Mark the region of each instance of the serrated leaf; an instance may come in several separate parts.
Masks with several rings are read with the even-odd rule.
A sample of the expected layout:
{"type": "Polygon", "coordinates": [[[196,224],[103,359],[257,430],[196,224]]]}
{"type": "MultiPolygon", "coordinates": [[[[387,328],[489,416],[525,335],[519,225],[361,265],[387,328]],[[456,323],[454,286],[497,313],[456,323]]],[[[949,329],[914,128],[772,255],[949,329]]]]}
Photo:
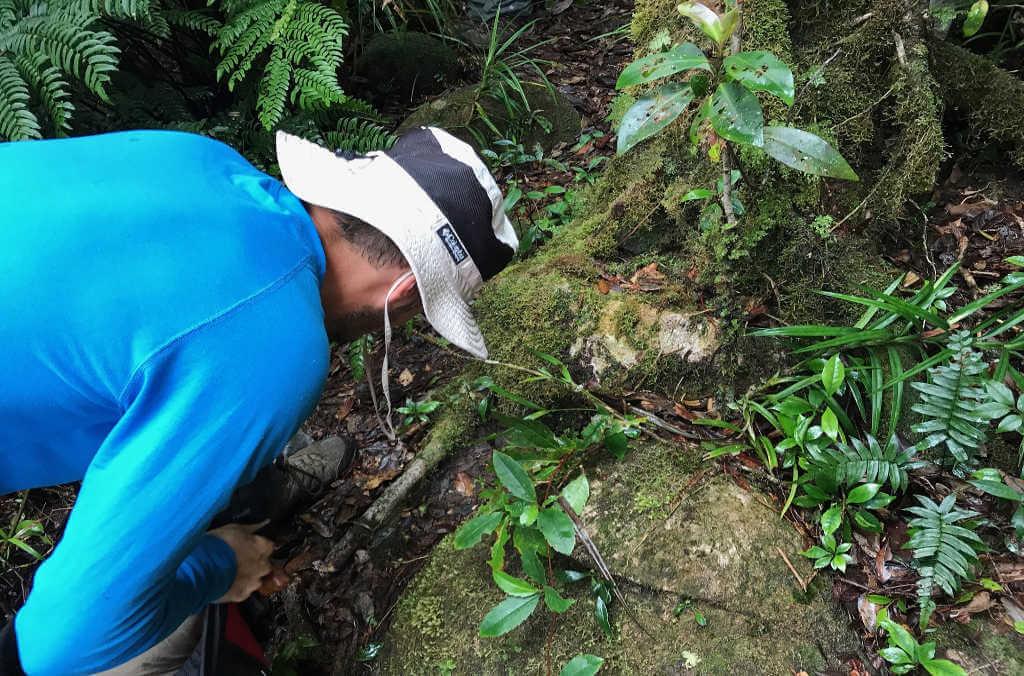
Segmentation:
{"type": "Polygon", "coordinates": [[[693,91],[689,86],[677,83],[670,83],[660,87],[651,93],[639,99],[624,115],[618,130],[617,154],[622,154],[641,142],[649,138],[665,128],[681,115],[693,100],[693,91]]]}
{"type": "Polygon", "coordinates": [[[536,502],[536,495],[533,483],[518,461],[499,451],[494,451],[492,457],[493,466],[498,479],[513,496],[528,502],[536,502]]]}
{"type": "Polygon", "coordinates": [[[788,105],[792,105],[795,97],[795,88],[793,74],[789,67],[769,51],[746,51],[730,55],[723,61],[723,68],[729,77],[740,82],[750,91],[765,91],[779,97],[788,105]]]}
{"type": "Polygon", "coordinates": [[[667,77],[680,72],[698,69],[710,71],[711,67],[706,57],[699,47],[691,43],[685,43],[665,52],[654,54],[637,60],[631,63],[623,70],[616,84],[617,90],[667,77]]]}
{"type": "Polygon", "coordinates": [[[756,97],[738,82],[728,82],[720,85],[712,96],[709,111],[709,119],[715,131],[720,137],[737,143],[760,146],[764,143],[764,122],[762,109],[756,97]]]}
{"type": "Polygon", "coordinates": [[[495,530],[503,517],[502,512],[492,512],[484,514],[480,514],[461,525],[456,531],[453,542],[454,548],[458,550],[471,548],[480,542],[483,536],[489,534],[495,530]]]}
{"type": "Polygon", "coordinates": [[[821,176],[854,181],[859,181],[859,178],[843,157],[825,141],[814,134],[790,127],[769,126],[764,128],[762,149],[770,156],[787,166],[805,173],[821,176]]]}
{"type": "Polygon", "coordinates": [[[526,597],[512,597],[503,601],[487,613],[480,625],[479,632],[480,637],[497,637],[509,632],[524,622],[536,608],[541,598],[540,593],[526,597]]]}

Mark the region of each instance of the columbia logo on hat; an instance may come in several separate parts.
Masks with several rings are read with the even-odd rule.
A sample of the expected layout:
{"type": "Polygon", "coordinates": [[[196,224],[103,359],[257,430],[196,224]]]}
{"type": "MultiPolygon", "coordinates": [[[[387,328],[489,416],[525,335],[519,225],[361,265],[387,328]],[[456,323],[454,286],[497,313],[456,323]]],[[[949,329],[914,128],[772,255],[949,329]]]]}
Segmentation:
{"type": "Polygon", "coordinates": [[[456,265],[460,264],[468,259],[468,255],[451,226],[446,224],[437,230],[438,234],[456,265]]]}

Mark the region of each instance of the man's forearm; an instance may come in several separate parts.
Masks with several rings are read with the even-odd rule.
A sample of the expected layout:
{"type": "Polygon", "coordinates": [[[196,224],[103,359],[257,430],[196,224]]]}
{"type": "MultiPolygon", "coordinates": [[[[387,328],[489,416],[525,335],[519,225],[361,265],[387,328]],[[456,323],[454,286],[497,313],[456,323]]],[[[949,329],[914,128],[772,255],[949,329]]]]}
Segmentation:
{"type": "Polygon", "coordinates": [[[24,676],[24,672],[21,665],[14,630],[14,623],[13,620],[0,629],[0,676],[24,676]]]}

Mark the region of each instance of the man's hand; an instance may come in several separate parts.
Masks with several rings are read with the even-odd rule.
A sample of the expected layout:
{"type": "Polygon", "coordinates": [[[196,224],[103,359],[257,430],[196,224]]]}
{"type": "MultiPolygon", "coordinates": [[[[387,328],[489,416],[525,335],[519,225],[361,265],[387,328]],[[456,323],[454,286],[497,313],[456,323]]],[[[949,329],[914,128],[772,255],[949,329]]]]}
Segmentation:
{"type": "Polygon", "coordinates": [[[209,533],[225,541],[235,553],[237,564],[235,580],[226,594],[219,599],[216,603],[239,602],[243,601],[260,588],[264,577],[272,571],[270,556],[275,547],[270,539],[254,534],[267,523],[263,523],[249,525],[231,524],[209,531],[209,533]]]}

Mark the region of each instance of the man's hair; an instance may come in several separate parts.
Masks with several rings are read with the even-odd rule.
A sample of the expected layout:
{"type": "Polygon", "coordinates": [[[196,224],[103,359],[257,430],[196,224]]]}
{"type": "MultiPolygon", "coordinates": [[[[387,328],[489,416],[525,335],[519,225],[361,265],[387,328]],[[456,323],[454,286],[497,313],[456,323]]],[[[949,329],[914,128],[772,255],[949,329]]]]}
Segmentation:
{"type": "MultiPolygon", "coordinates": [[[[379,230],[368,223],[354,216],[330,209],[322,208],[335,222],[342,237],[355,247],[367,260],[378,267],[407,265],[406,259],[399,249],[389,237],[379,230]]],[[[308,203],[304,203],[308,212],[311,207],[308,203]]]]}

